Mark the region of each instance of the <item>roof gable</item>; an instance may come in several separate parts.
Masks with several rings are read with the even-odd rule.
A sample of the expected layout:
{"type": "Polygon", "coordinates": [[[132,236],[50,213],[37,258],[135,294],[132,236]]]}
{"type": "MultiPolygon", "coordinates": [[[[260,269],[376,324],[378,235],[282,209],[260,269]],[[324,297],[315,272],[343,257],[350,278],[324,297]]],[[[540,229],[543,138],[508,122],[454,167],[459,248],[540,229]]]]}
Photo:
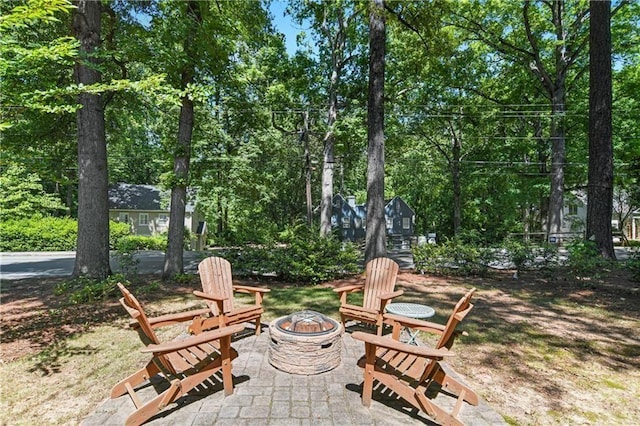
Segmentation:
{"type": "Polygon", "coordinates": [[[161,192],[158,187],[150,185],[141,185],[133,184],[119,183],[109,187],[109,209],[114,210],[138,210],[161,211],[168,211],[168,208],[161,208],[161,192]]]}

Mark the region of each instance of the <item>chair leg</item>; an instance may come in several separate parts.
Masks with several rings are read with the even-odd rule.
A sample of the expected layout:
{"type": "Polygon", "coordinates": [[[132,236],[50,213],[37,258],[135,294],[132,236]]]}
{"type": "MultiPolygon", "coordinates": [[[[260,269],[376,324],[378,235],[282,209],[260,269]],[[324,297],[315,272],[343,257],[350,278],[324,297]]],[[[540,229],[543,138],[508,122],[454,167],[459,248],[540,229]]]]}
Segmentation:
{"type": "Polygon", "coordinates": [[[433,376],[433,380],[441,385],[442,389],[462,398],[463,400],[472,405],[477,406],[479,402],[478,395],[470,388],[449,375],[438,365],[438,371],[433,376]]]}
{"type": "Polygon", "coordinates": [[[224,391],[226,396],[233,394],[233,381],[230,349],[231,343],[231,336],[225,336],[220,339],[220,346],[222,369],[223,383],[224,391]]]}
{"type": "Polygon", "coordinates": [[[364,370],[364,380],[362,394],[362,404],[368,407],[371,405],[371,401],[373,389],[373,385],[375,366],[376,350],[376,346],[367,344],[365,346],[365,352],[366,362],[364,370]]]}
{"type": "Polygon", "coordinates": [[[258,336],[261,334],[261,317],[259,316],[255,321],[255,329],[256,327],[255,335],[258,336]]]}
{"type": "Polygon", "coordinates": [[[143,368],[119,382],[112,389],[110,395],[111,399],[113,399],[128,393],[127,386],[128,385],[134,388],[159,373],[160,371],[153,361],[149,361],[147,365],[143,368]]]}
{"type": "Polygon", "coordinates": [[[137,409],[129,416],[125,422],[126,426],[137,426],[144,423],[167,406],[169,404],[173,402],[181,396],[182,396],[180,380],[173,380],[169,388],[164,392],[149,401],[137,409]]]}
{"type": "Polygon", "coordinates": [[[427,397],[420,391],[416,391],[415,396],[420,405],[422,410],[428,415],[434,419],[435,419],[438,424],[454,426],[464,426],[464,424],[459,420],[451,414],[429,401],[427,397]]]}
{"type": "Polygon", "coordinates": [[[343,329],[347,330],[346,329],[346,318],[344,314],[340,313],[341,320],[342,326],[343,324],[343,329]]]}

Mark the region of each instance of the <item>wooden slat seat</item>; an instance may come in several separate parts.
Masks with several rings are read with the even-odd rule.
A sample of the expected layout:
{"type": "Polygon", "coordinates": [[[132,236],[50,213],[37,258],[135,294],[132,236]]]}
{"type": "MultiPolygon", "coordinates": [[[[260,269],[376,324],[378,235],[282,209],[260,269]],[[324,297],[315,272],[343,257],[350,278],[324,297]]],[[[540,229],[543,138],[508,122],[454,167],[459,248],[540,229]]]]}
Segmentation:
{"type": "Polygon", "coordinates": [[[365,273],[366,275],[364,284],[356,284],[334,289],[340,295],[340,306],[339,310],[342,322],[346,326],[346,320],[351,319],[375,325],[377,328],[377,334],[381,336],[383,325],[383,316],[386,305],[394,298],[403,294],[402,290],[395,291],[396,280],[399,268],[398,264],[391,259],[383,257],[373,259],[367,263],[365,273]],[[347,295],[356,292],[363,292],[363,302],[362,306],[352,304],[348,303],[347,295]]]}
{"type": "Polygon", "coordinates": [[[470,301],[476,289],[474,288],[458,301],[446,325],[443,325],[389,314],[385,314],[385,321],[393,323],[393,331],[390,337],[375,336],[360,332],[353,333],[352,338],[365,342],[365,354],[358,362],[358,366],[364,369],[364,382],[362,394],[363,405],[369,406],[372,398],[374,381],[379,382],[416,408],[424,412],[438,423],[445,425],[463,425],[457,417],[464,401],[472,405],[478,405],[478,396],[474,391],[447,372],[443,367],[442,360],[455,355],[450,350],[457,334],[456,329],[458,323],[469,313],[473,306],[470,301]],[[434,348],[406,344],[398,341],[402,327],[407,327],[437,334],[439,338],[434,348]],[[457,397],[453,410],[447,411],[439,406],[427,395],[427,391],[438,391],[442,390],[457,397]]]}
{"type": "Polygon", "coordinates": [[[231,346],[231,335],[242,331],[243,327],[239,325],[195,335],[184,334],[169,342],[160,342],[154,330],[161,327],[187,321],[202,314],[202,310],[161,316],[156,318],[148,318],[139,302],[122,284],[117,284],[123,296],[119,301],[135,321],[132,325],[138,332],[145,346],[142,352],[152,354],[152,359],[141,369],[116,384],[111,391],[110,398],[116,398],[128,393],[137,409],[126,420],[126,425],[138,425],[145,422],[194,388],[211,379],[217,372],[222,371],[222,379],[225,395],[233,394],[233,384],[231,370],[231,361],[239,355],[231,346]],[[170,383],[165,391],[144,403],[134,389],[159,374],[170,383]]]}
{"type": "Polygon", "coordinates": [[[203,291],[194,290],[193,294],[204,300],[209,308],[207,314],[194,320],[191,326],[191,331],[196,334],[204,331],[226,326],[251,322],[255,322],[255,334],[259,335],[261,331],[261,315],[265,312],[262,303],[264,294],[271,290],[267,289],[233,284],[231,264],[226,259],[213,256],[205,259],[199,264],[198,269],[202,285],[203,291]],[[245,293],[253,295],[253,304],[249,306],[235,307],[234,293],[245,293]]]}

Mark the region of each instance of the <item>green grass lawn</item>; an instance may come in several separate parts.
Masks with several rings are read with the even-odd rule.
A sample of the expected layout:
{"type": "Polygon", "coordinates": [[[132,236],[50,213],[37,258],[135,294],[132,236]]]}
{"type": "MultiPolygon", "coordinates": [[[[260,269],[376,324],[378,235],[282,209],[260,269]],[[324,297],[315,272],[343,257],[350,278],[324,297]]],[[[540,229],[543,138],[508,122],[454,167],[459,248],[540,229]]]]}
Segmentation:
{"type": "MultiPolygon", "coordinates": [[[[559,277],[548,278],[530,275],[517,281],[505,276],[463,278],[405,274],[399,277],[398,287],[405,291],[401,301],[424,303],[436,308],[435,322],[443,323],[456,301],[472,286],[479,288],[473,300],[474,308],[461,326],[467,334],[457,340],[453,349],[457,355],[449,362],[484,399],[510,423],[516,425],[591,424],[605,425],[640,424],[640,340],[638,332],[640,328],[638,283],[610,281],[572,282],[559,277]]],[[[15,425],[50,424],[78,424],[105,399],[116,382],[148,361],[148,355],[140,353],[141,346],[137,333],[128,328],[129,317],[114,298],[88,305],[63,305],[49,282],[34,282],[29,292],[8,286],[3,288],[2,318],[3,332],[0,368],[0,424],[15,425]],[[6,358],[4,352],[11,348],[13,356],[6,358]]],[[[338,319],[339,298],[330,286],[289,286],[272,282],[254,282],[250,284],[272,289],[265,295],[263,324],[296,311],[310,309],[338,319]]],[[[163,283],[158,286],[130,286],[150,316],[204,307],[190,292],[200,285],[195,277],[189,282],[163,283]]],[[[168,339],[184,331],[184,324],[160,332],[160,339],[168,339]]],[[[239,295],[237,303],[248,303],[245,295],[239,295]]],[[[350,295],[350,302],[358,304],[360,300],[350,295]]],[[[422,335],[423,342],[432,341],[422,335]]]]}

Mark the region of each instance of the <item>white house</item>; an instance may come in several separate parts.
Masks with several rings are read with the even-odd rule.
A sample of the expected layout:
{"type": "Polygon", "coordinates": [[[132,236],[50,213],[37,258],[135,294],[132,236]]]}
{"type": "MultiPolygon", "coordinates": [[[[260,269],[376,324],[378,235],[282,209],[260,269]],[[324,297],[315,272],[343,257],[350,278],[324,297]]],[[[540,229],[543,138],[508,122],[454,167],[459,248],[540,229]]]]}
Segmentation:
{"type": "MultiPolygon", "coordinates": [[[[587,204],[587,197],[585,191],[572,191],[565,194],[562,228],[561,232],[567,234],[583,234],[586,230],[587,204]]],[[[628,240],[640,240],[640,210],[635,210],[621,225],[618,215],[614,214],[612,221],[612,229],[614,233],[622,231],[628,240]]],[[[622,208],[624,207],[614,205],[614,210],[622,208]]]]}
{"type": "MultiPolygon", "coordinates": [[[[158,235],[168,231],[170,212],[170,194],[153,185],[144,185],[119,183],[109,187],[109,215],[110,219],[117,222],[128,223],[132,234],[139,235],[158,235]]],[[[197,210],[194,200],[188,200],[185,210],[185,228],[196,238],[192,238],[192,248],[200,249],[206,239],[206,223],[197,210]]],[[[195,191],[189,191],[192,199],[195,191]]]]}

